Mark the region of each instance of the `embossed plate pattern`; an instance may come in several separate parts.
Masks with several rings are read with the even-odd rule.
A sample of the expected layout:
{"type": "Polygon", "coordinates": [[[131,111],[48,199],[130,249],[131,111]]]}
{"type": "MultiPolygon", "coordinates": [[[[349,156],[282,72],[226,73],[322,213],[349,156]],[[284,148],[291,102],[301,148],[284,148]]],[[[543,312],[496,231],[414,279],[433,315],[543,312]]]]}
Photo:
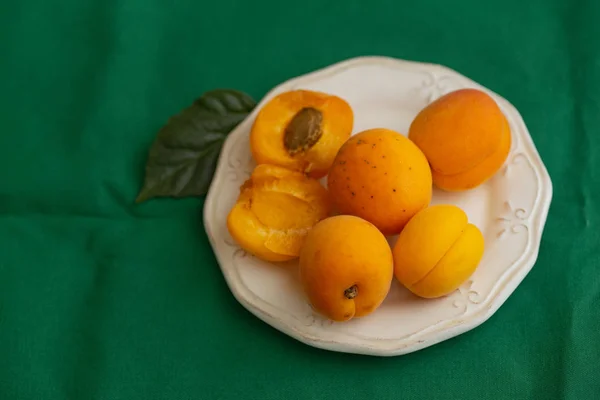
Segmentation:
{"type": "Polygon", "coordinates": [[[230,134],[224,146],[204,208],[205,227],[223,274],[235,298],[246,308],[260,319],[288,335],[311,346],[336,351],[384,356],[401,355],[418,350],[455,336],[474,328],[488,319],[517,287],[535,263],[552,195],[551,181],[520,114],[508,101],[458,73],[445,67],[381,57],[362,57],[342,62],[312,73],[285,82],[268,93],[253,113],[230,134]],[[254,166],[249,147],[249,131],[257,111],[272,97],[286,90],[303,88],[333,93],[346,99],[355,111],[354,134],[367,128],[384,127],[406,134],[412,119],[427,104],[447,92],[466,87],[475,87],[486,91],[493,96],[509,120],[512,137],[512,148],[506,163],[494,177],[482,186],[465,193],[447,193],[435,190],[432,204],[447,203],[458,205],[466,211],[471,221],[482,230],[486,243],[485,254],[479,267],[469,280],[454,293],[441,299],[427,300],[416,298],[394,281],[390,292],[383,305],[371,315],[344,323],[333,323],[313,313],[298,284],[296,261],[280,266],[260,261],[241,250],[231,238],[226,227],[226,218],[239,193],[239,187],[249,176],[254,166]]]}

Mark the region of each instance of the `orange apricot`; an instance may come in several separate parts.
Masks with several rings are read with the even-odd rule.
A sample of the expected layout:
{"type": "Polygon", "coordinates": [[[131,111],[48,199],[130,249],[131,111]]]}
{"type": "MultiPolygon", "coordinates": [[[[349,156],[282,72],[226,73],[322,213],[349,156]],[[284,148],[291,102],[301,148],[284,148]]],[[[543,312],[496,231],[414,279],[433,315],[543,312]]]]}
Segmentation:
{"type": "Polygon", "coordinates": [[[477,267],[483,255],[484,249],[484,239],[482,234],[476,226],[468,222],[468,218],[464,211],[455,205],[435,205],[422,210],[411,219],[400,234],[393,248],[394,266],[394,272],[396,279],[413,293],[424,298],[434,298],[446,295],[454,291],[465,281],[470,277],[477,267]]]}
{"type": "Polygon", "coordinates": [[[347,102],[338,96],[309,90],[293,90],[279,94],[266,103],[257,114],[250,133],[250,145],[253,156],[257,163],[278,165],[303,172],[314,178],[320,178],[326,175],[338,150],[351,134],[354,120],[353,110],[347,102]]]}
{"type": "Polygon", "coordinates": [[[337,155],[328,177],[328,187],[331,198],[339,213],[358,216],[372,223],[386,235],[398,234],[412,216],[430,204],[432,196],[432,177],[430,168],[425,157],[416,145],[404,136],[392,130],[379,128],[364,131],[353,136],[344,144],[337,155]]]}
{"type": "Polygon", "coordinates": [[[498,171],[508,156],[511,144],[511,135],[508,121],[493,98],[483,91],[475,89],[461,89],[445,95],[425,107],[414,119],[409,129],[409,137],[425,154],[432,169],[433,183],[441,189],[449,191],[461,191],[471,189],[484,183],[498,171]]]}
{"type": "Polygon", "coordinates": [[[240,187],[240,194],[227,219],[227,227],[232,237],[243,249],[261,259],[270,262],[287,261],[298,257],[301,246],[307,233],[314,224],[327,217],[330,211],[330,203],[326,189],[316,180],[310,178],[299,172],[272,165],[261,164],[255,168],[250,178],[240,187]]]}
{"type": "Polygon", "coordinates": [[[299,261],[301,283],[310,303],[315,311],[334,321],[345,321],[370,314],[380,306],[388,293],[393,279],[393,259],[391,250],[385,236],[372,224],[358,217],[346,215],[339,215],[324,219],[315,225],[308,234],[301,250],[299,261]]]}

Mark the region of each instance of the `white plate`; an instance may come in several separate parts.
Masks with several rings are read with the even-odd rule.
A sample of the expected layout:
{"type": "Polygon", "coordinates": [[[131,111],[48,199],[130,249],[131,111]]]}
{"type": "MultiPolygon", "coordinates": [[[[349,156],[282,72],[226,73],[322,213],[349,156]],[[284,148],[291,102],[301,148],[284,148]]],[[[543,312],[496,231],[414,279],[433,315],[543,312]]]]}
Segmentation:
{"type": "Polygon", "coordinates": [[[205,203],[204,216],[205,228],[227,283],[236,299],[247,309],[262,320],[290,336],[309,345],[329,350],[383,356],[401,355],[418,350],[455,336],[474,328],[489,318],[516,288],[535,263],[552,195],[552,183],[519,113],[509,102],[456,72],[442,66],[410,62],[381,57],[362,57],[342,62],[312,73],[288,81],[271,90],[250,116],[231,133],[223,148],[214,179],[205,203]],[[395,281],[389,294],[382,306],[369,316],[342,323],[333,323],[313,313],[299,286],[295,261],[282,266],[266,263],[246,254],[232,239],[226,227],[226,218],[239,193],[239,187],[249,176],[254,166],[249,147],[249,131],[257,112],[270,98],[284,91],[301,88],[328,92],[342,97],[350,103],[355,113],[354,133],[372,127],[387,127],[406,134],[411,121],[424,106],[444,93],[464,87],[473,87],[485,90],[494,97],[509,120],[512,134],[512,150],[503,168],[487,183],[469,192],[452,194],[435,190],[432,204],[449,203],[460,206],[484,234],[486,242],[485,254],[478,269],[460,289],[444,298],[429,300],[416,298],[395,281]]]}

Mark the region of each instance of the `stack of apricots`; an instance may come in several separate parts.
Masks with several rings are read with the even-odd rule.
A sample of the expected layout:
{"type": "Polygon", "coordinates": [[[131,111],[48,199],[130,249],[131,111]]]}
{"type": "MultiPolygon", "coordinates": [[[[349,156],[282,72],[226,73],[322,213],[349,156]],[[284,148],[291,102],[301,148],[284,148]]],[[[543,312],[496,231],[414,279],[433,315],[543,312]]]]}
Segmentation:
{"type": "Polygon", "coordinates": [[[433,186],[446,191],[466,191],[481,185],[498,171],[508,156],[511,143],[510,129],[506,118],[494,100],[485,92],[474,89],[461,89],[445,95],[423,108],[411,123],[407,137],[384,127],[375,127],[352,135],[355,114],[349,103],[336,95],[306,90],[292,90],[273,97],[258,112],[250,133],[250,147],[256,166],[249,179],[241,186],[239,196],[227,219],[228,230],[236,242],[246,251],[263,260],[275,263],[298,259],[301,284],[307,299],[315,311],[334,321],[345,321],[370,314],[383,303],[394,279],[421,298],[436,298],[450,294],[471,276],[480,262],[484,252],[484,238],[479,229],[469,222],[465,211],[454,205],[430,205],[433,186]],[[397,236],[392,247],[387,237],[397,236]]]}

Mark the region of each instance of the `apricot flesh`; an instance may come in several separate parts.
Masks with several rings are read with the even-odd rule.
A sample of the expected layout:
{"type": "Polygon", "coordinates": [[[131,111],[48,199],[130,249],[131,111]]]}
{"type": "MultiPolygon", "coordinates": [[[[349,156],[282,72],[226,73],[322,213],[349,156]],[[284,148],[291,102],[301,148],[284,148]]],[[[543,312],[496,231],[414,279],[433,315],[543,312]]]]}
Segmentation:
{"type": "Polygon", "coordinates": [[[483,91],[475,89],[461,89],[445,95],[423,108],[413,121],[409,129],[409,137],[425,154],[431,167],[433,183],[441,189],[449,191],[461,191],[471,189],[484,183],[500,169],[507,157],[511,146],[511,135],[508,121],[493,98],[483,91]]]}
{"type": "Polygon", "coordinates": [[[330,211],[330,204],[327,191],[318,181],[310,178],[299,172],[272,165],[261,164],[255,168],[250,178],[240,187],[240,194],[227,219],[227,227],[234,240],[246,251],[265,261],[277,262],[290,260],[298,257],[304,238],[312,226],[322,219],[327,217],[330,211]]]}
{"type": "Polygon", "coordinates": [[[384,235],[372,224],[358,217],[347,215],[339,215],[324,219],[315,225],[308,234],[301,251],[299,262],[301,283],[309,301],[315,311],[334,321],[345,321],[370,314],[380,306],[388,293],[393,279],[393,261],[391,249],[384,235]]]}
{"type": "Polygon", "coordinates": [[[432,196],[432,174],[426,158],[419,148],[407,138],[399,133],[388,129],[379,128],[363,131],[353,136],[341,147],[328,176],[328,188],[333,202],[339,213],[358,216],[372,223],[386,235],[398,234],[412,216],[430,204],[432,196]]]}
{"type": "Polygon", "coordinates": [[[351,134],[353,128],[354,116],[351,106],[343,99],[335,95],[309,90],[293,90],[279,94],[266,103],[257,114],[250,133],[250,145],[253,156],[257,163],[272,164],[303,172],[314,178],[320,178],[326,175],[338,150],[351,134]]]}
{"type": "Polygon", "coordinates": [[[458,207],[453,205],[436,205],[427,208],[415,215],[400,234],[393,248],[394,266],[394,275],[398,281],[416,295],[425,298],[437,298],[453,292],[465,281],[469,278],[476,269],[484,253],[484,239],[482,234],[476,226],[469,223],[466,213],[458,207]]]}

